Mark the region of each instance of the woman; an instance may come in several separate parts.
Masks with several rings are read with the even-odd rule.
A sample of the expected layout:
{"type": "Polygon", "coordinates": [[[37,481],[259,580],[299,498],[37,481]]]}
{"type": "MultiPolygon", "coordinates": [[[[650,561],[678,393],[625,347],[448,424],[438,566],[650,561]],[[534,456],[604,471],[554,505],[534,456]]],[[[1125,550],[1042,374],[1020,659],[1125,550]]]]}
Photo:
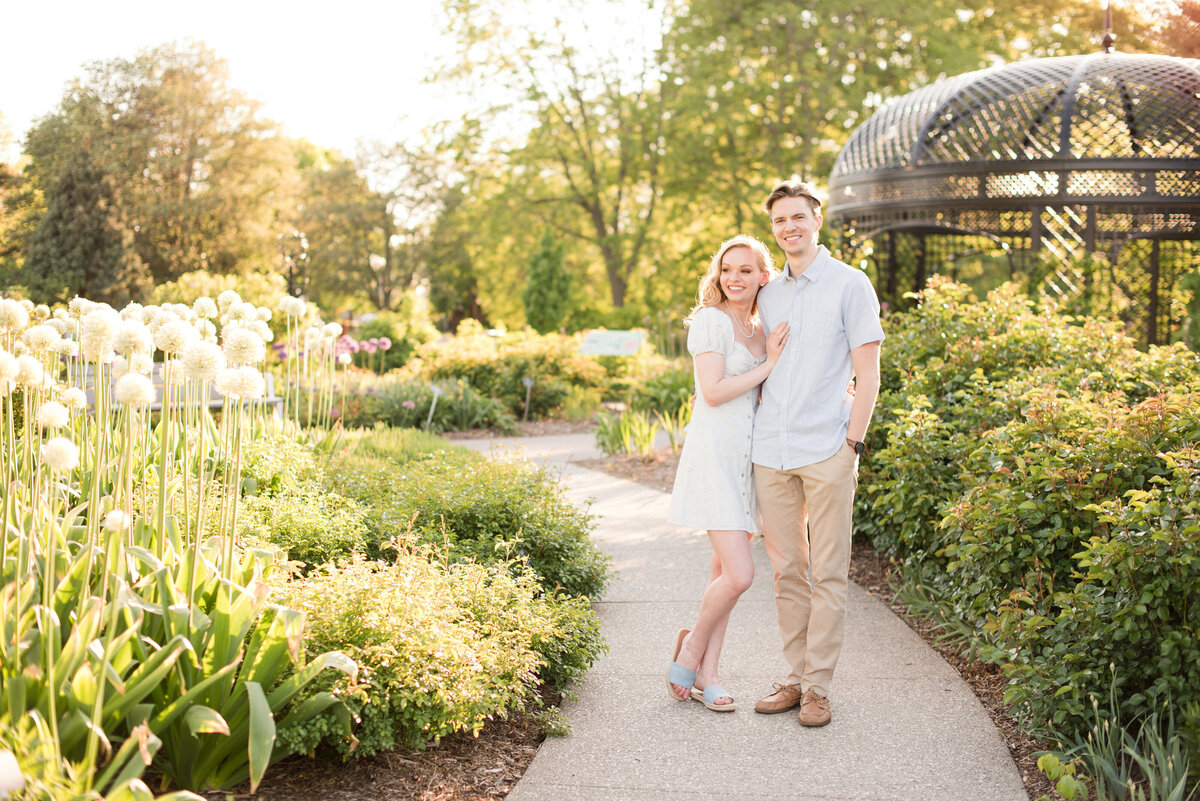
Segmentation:
{"type": "Polygon", "coordinates": [[[705,592],[695,625],[678,633],[668,675],[668,692],[677,700],[697,699],[713,711],[735,711],[734,699],[717,683],[718,662],[729,615],[741,594],[750,587],[754,572],[749,543],[750,534],[758,530],[758,512],[752,483],[750,455],[752,427],[759,386],[775,366],[789,336],[787,324],[778,326],[766,338],[756,317],[758,290],[770,280],[771,260],[767,247],[753,237],[738,235],[721,244],[700,284],[698,304],[689,316],[688,350],[693,356],[697,398],[680,460],[667,519],[669,523],[707,530],[714,552],[713,577],[705,592]]]}

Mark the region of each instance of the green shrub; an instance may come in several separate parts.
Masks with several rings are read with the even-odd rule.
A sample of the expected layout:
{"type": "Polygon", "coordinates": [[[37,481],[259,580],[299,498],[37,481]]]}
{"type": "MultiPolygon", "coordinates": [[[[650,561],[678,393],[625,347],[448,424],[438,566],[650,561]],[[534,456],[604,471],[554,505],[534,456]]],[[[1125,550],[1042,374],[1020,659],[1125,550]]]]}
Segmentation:
{"type": "Polygon", "coordinates": [[[399,466],[362,460],[341,465],[327,480],[373,510],[367,521],[367,554],[371,557],[390,558],[389,543],[393,540],[404,542],[412,536],[434,544],[448,543],[450,556],[457,559],[468,558],[490,563],[525,556],[548,590],[558,587],[573,595],[598,596],[608,580],[608,561],[589,540],[590,516],[562,497],[560,487],[545,472],[520,463],[494,462],[482,459],[410,461],[399,466]]]}
{"type": "Polygon", "coordinates": [[[674,414],[681,404],[687,402],[694,392],[694,378],[691,360],[677,360],[664,366],[660,371],[650,375],[632,385],[629,391],[627,405],[630,410],[651,413],[674,414]]]}
{"type": "Polygon", "coordinates": [[[987,434],[981,447],[969,458],[966,472],[978,481],[948,512],[940,526],[950,560],[947,572],[963,598],[962,613],[977,619],[996,610],[1012,591],[1026,592],[1039,613],[1050,613],[1056,593],[1070,588],[1074,582],[1073,556],[1095,531],[1102,530],[1095,505],[1145,486],[1168,470],[1157,454],[1200,439],[1200,393],[1169,393],[1129,408],[1061,397],[1056,393],[1033,394],[1022,418],[987,434]]]}
{"type": "Polygon", "coordinates": [[[427,382],[394,375],[380,378],[359,377],[347,398],[342,422],[345,428],[371,427],[381,422],[397,428],[426,428],[433,431],[456,431],[480,428],[494,428],[503,433],[517,432],[516,420],[499,400],[486,396],[461,379],[437,382],[439,395],[435,403],[435,387],[427,382]]]}
{"type": "Polygon", "coordinates": [[[419,429],[390,427],[381,424],[356,436],[353,452],[355,456],[376,459],[385,459],[398,464],[416,461],[438,460],[459,462],[464,461],[475,462],[486,458],[477,452],[455,445],[440,437],[419,429]]]}
{"type": "Polygon", "coordinates": [[[292,436],[281,433],[273,433],[243,445],[241,469],[243,484],[249,495],[275,495],[283,489],[318,476],[319,470],[312,448],[292,436]]]}
{"type": "MultiPolygon", "coordinates": [[[[1131,720],[1167,703],[1177,709],[1200,703],[1200,645],[1195,636],[1200,618],[1200,454],[1193,447],[1184,451],[1164,453],[1157,459],[1165,474],[1147,480],[1144,489],[1129,489],[1123,496],[1088,505],[1087,513],[1095,516],[1097,533],[1076,547],[1077,579],[1056,595],[1053,611],[1042,610],[1032,597],[1017,594],[1004,605],[993,626],[999,646],[1011,649],[1006,670],[1011,676],[1009,697],[1033,720],[1051,721],[1060,731],[1074,733],[1086,730],[1093,700],[1104,697],[1111,682],[1119,713],[1131,720]]],[[[1193,742],[1193,762],[1200,757],[1193,742]]]]}
{"type": "Polygon", "coordinates": [[[333,560],[345,559],[355,552],[362,552],[366,547],[367,521],[372,511],[336,491],[324,488],[316,481],[286,487],[273,496],[252,497],[245,499],[243,520],[241,527],[243,535],[285,551],[289,560],[302,563],[305,572],[333,560]]]}
{"type": "Polygon", "coordinates": [[[522,382],[526,378],[534,380],[528,417],[535,419],[548,416],[559,408],[567,398],[571,387],[604,388],[608,382],[605,370],[595,360],[578,354],[579,338],[554,334],[538,335],[531,332],[511,333],[497,340],[478,331],[464,330],[450,341],[431,343],[419,349],[419,361],[413,365],[411,375],[435,383],[460,379],[483,396],[496,399],[512,416],[521,417],[525,412],[526,389],[522,382]]]}
{"type": "Polygon", "coordinates": [[[330,735],[331,721],[301,726],[280,734],[289,747],[310,751],[325,739],[345,756],[365,756],[396,747],[419,749],[454,731],[478,732],[491,717],[522,709],[534,701],[541,671],[569,679],[578,676],[602,651],[595,614],[575,600],[544,594],[535,577],[516,563],[442,563],[421,552],[402,551],[392,565],[357,562],[282,588],[289,602],[308,613],[307,638],[311,648],[336,641],[361,667],[358,682],[338,681],[331,685],[357,718],[356,741],[330,735]]]}
{"type": "MultiPolygon", "coordinates": [[[[1194,462],[1169,453],[1189,451],[1200,438],[1200,359],[1179,345],[1138,350],[1117,323],[1068,316],[1036,305],[1007,285],[975,304],[963,287],[939,279],[932,282],[914,309],[889,317],[883,388],[869,439],[872,450],[861,464],[855,526],[876,545],[903,558],[906,581],[916,581],[977,652],[1000,664],[1010,679],[1006,697],[1029,729],[1066,737],[1086,729],[1093,702],[1114,681],[1127,720],[1143,719],[1168,699],[1178,708],[1200,710],[1195,669],[1200,659],[1192,644],[1199,572],[1193,567],[1196,547],[1194,462]]],[[[1180,713],[1181,737],[1190,738],[1198,717],[1180,713]]]]}

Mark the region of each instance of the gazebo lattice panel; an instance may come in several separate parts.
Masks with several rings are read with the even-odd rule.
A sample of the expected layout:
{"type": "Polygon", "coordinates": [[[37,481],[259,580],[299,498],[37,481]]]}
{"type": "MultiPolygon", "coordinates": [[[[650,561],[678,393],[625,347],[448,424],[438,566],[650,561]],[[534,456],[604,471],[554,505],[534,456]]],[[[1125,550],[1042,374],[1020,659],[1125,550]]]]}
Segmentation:
{"type": "MultiPolygon", "coordinates": [[[[952,271],[961,245],[965,253],[979,252],[980,240],[1007,249],[1010,267],[1019,270],[1047,255],[1065,263],[1089,251],[1106,252],[1115,265],[1130,242],[1145,250],[1145,271],[1159,273],[1156,292],[1171,291],[1175,271],[1196,269],[1195,250],[1175,244],[1153,248],[1143,243],[1200,241],[1200,60],[1150,55],[1101,53],[1031,60],[956,76],[889,102],[856,130],[834,164],[826,216],[845,259],[868,256],[877,266],[882,299],[896,302],[904,293],[922,287],[928,273],[952,271]],[[901,269],[897,260],[917,260],[901,269]]],[[[1152,342],[1165,338],[1179,321],[1156,312],[1158,321],[1141,325],[1152,342]]],[[[1144,280],[1128,284],[1130,291],[1152,289],[1144,280]]],[[[1150,315],[1148,300],[1139,303],[1150,315]]]]}

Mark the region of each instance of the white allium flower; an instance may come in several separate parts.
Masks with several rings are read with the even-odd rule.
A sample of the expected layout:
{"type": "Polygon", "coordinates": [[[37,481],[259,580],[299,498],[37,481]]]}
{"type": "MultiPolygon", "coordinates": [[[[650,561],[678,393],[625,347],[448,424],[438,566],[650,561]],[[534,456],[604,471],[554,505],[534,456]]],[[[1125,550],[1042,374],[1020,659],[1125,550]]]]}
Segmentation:
{"type": "Polygon", "coordinates": [[[142,322],[148,325],[154,318],[160,310],[160,307],[156,305],[148,305],[143,307],[142,312],[142,322]]]}
{"type": "Polygon", "coordinates": [[[272,318],[272,311],[266,307],[257,307],[257,319],[263,322],[269,322],[272,318]]]}
{"type": "Polygon", "coordinates": [[[27,349],[22,341],[18,340],[13,343],[12,348],[12,352],[14,356],[19,356],[25,353],[27,349]]]}
{"type": "Polygon", "coordinates": [[[154,363],[152,355],[149,353],[141,352],[132,354],[129,359],[129,370],[148,377],[152,372],[154,363]]]}
{"type": "Polygon", "coordinates": [[[338,364],[345,366],[352,364],[352,355],[348,352],[343,352],[338,355],[337,360],[338,364]]]}
{"type": "Polygon", "coordinates": [[[185,376],[183,367],[179,359],[169,359],[163,362],[162,373],[162,380],[164,385],[179,386],[183,384],[185,376]]]}
{"type": "Polygon", "coordinates": [[[170,322],[178,321],[180,319],[178,315],[166,308],[160,308],[156,312],[147,325],[154,334],[160,327],[170,322]]]}
{"type": "Polygon", "coordinates": [[[51,348],[55,353],[63,357],[73,358],[79,354],[79,343],[70,339],[61,339],[51,348]]]}
{"type": "Polygon", "coordinates": [[[54,310],[53,315],[54,319],[66,322],[70,320],[70,312],[65,308],[59,307],[54,310]]]}
{"type": "Polygon", "coordinates": [[[241,301],[240,295],[235,291],[231,289],[220,292],[217,298],[217,303],[220,310],[225,311],[232,305],[241,301]]]}
{"type": "Polygon", "coordinates": [[[86,408],[86,394],[83,389],[76,387],[70,387],[63,391],[61,395],[61,402],[68,410],[82,410],[86,408]]]}
{"type": "Polygon", "coordinates": [[[31,353],[42,353],[52,347],[61,337],[60,333],[49,325],[39,324],[25,330],[22,339],[31,353]]]}
{"type": "Polygon", "coordinates": [[[271,342],[274,338],[274,334],[270,327],[265,321],[259,320],[254,320],[248,324],[248,329],[256,333],[266,342],[271,342]]]}
{"type": "Polygon", "coordinates": [[[198,337],[197,333],[191,324],[181,319],[166,323],[158,328],[154,335],[154,344],[161,350],[169,354],[177,354],[192,341],[198,337]]]}
{"type": "Polygon", "coordinates": [[[339,323],[331,322],[324,326],[323,333],[325,337],[335,339],[343,334],[343,328],[339,323]]]}
{"type": "Polygon", "coordinates": [[[110,308],[103,307],[93,304],[92,308],[84,315],[81,326],[81,336],[80,347],[86,361],[104,361],[112,351],[120,320],[118,314],[110,308]]]}
{"type": "Polygon", "coordinates": [[[102,524],[103,529],[109,532],[117,533],[129,529],[131,522],[130,516],[120,509],[113,509],[106,514],[102,524]]]}
{"type": "Polygon", "coordinates": [[[68,330],[68,326],[66,322],[55,317],[52,317],[47,320],[45,324],[49,326],[58,332],[60,336],[65,336],[68,330]]]}
{"type": "Polygon", "coordinates": [[[253,303],[247,302],[238,302],[229,306],[227,310],[227,315],[230,320],[244,322],[257,319],[257,309],[253,303]]]}
{"type": "Polygon", "coordinates": [[[265,381],[261,373],[251,366],[227,368],[219,372],[216,380],[215,387],[218,393],[224,396],[240,399],[254,399],[261,398],[265,393],[265,381]]]}
{"type": "Polygon", "coordinates": [[[17,383],[32,387],[42,386],[45,371],[42,364],[37,358],[27,355],[22,355],[17,358],[18,371],[15,379],[17,383]]]}
{"type": "Polygon", "coordinates": [[[207,342],[217,342],[217,329],[215,325],[211,320],[205,319],[196,320],[195,326],[202,339],[207,342]]]}
{"type": "Polygon", "coordinates": [[[300,318],[305,316],[307,312],[307,305],[305,301],[299,298],[290,296],[284,296],[279,303],[279,308],[287,315],[294,318],[300,318]]]}
{"type": "Polygon", "coordinates": [[[90,300],[77,296],[68,303],[69,314],[74,317],[79,318],[83,316],[89,311],[93,304],[90,300]]]}
{"type": "Polygon", "coordinates": [[[120,311],[120,315],[123,320],[135,320],[143,323],[144,306],[135,302],[129,304],[120,311]]]}
{"type": "Polygon", "coordinates": [[[203,296],[196,299],[192,306],[192,308],[197,317],[207,320],[217,317],[219,313],[213,300],[207,296],[203,296]]]}
{"type": "Polygon", "coordinates": [[[56,472],[65,473],[75,469],[79,463],[77,446],[70,439],[63,437],[50,438],[41,448],[41,460],[56,472]]]}
{"type": "Polygon", "coordinates": [[[149,378],[137,373],[129,372],[118,380],[115,387],[115,398],[119,403],[136,406],[149,405],[157,399],[153,384],[149,378]]]}
{"type": "Polygon", "coordinates": [[[219,371],[225,369],[226,365],[225,354],[219,346],[210,342],[193,342],[182,351],[182,362],[186,377],[192,380],[201,381],[210,381],[215,380],[219,371]]]}
{"type": "Polygon", "coordinates": [[[17,359],[11,354],[0,348],[0,380],[16,381],[19,371],[19,367],[17,359]]]}
{"type": "Polygon", "coordinates": [[[35,417],[38,427],[43,429],[64,427],[69,422],[70,416],[67,407],[58,401],[45,401],[38,409],[35,417]]]}
{"type": "Polygon", "coordinates": [[[118,380],[128,374],[130,365],[128,360],[123,356],[117,356],[114,360],[111,367],[111,375],[114,380],[118,380]]]}
{"type": "Polygon", "coordinates": [[[223,347],[226,358],[232,364],[256,364],[264,360],[266,355],[265,344],[261,336],[249,328],[227,328],[222,331],[224,341],[223,347]]]}
{"type": "Polygon", "coordinates": [[[32,313],[35,307],[34,303],[30,300],[26,298],[23,298],[18,301],[23,307],[27,313],[32,313]]]}
{"type": "Polygon", "coordinates": [[[162,308],[175,314],[181,319],[190,321],[194,315],[191,306],[181,303],[164,303],[162,308]]]}
{"type": "Polygon", "coordinates": [[[310,327],[304,331],[304,349],[309,350],[319,348],[323,339],[322,329],[317,327],[310,327]]]}
{"type": "Polygon", "coordinates": [[[20,331],[27,327],[29,322],[29,316],[27,311],[18,301],[11,299],[1,299],[0,304],[0,330],[20,331]]]}
{"type": "Polygon", "coordinates": [[[39,319],[44,320],[50,317],[51,313],[49,307],[45,304],[39,304],[33,308],[33,315],[39,319]]]}
{"type": "Polygon", "coordinates": [[[148,327],[139,319],[125,319],[120,326],[115,341],[115,347],[118,352],[124,354],[144,352],[149,353],[154,349],[154,339],[148,327]]]}

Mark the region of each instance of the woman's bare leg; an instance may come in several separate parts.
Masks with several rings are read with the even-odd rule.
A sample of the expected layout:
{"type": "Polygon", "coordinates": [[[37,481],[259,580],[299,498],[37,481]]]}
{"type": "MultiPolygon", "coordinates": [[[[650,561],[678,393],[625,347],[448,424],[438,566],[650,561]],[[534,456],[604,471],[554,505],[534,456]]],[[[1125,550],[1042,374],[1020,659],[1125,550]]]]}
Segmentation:
{"type": "MultiPolygon", "coordinates": [[[[713,577],[705,591],[699,615],[691,634],[686,638],[677,660],[684,667],[697,669],[697,686],[701,688],[717,681],[717,666],[730,613],[740,596],[753,582],[754,569],[749,544],[749,534],[741,531],[710,531],[709,535],[714,551],[713,577]]],[[[685,689],[673,684],[673,691],[681,698],[688,697],[685,689]]]]}

